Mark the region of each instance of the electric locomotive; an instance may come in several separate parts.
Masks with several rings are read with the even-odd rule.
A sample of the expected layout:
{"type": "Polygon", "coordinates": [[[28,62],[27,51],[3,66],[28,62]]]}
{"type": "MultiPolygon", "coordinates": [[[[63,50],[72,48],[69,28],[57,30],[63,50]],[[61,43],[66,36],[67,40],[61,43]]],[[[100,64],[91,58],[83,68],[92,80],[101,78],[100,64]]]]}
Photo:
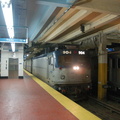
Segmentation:
{"type": "Polygon", "coordinates": [[[91,84],[91,73],[90,60],[86,52],[85,51],[73,50],[63,50],[59,49],[61,50],[57,50],[50,53],[38,56],[32,59],[31,62],[28,60],[31,65],[32,68],[31,69],[26,65],[27,70],[29,69],[31,73],[38,77],[45,82],[57,90],[66,95],[75,96],[80,96],[84,97],[86,96],[91,84]]]}

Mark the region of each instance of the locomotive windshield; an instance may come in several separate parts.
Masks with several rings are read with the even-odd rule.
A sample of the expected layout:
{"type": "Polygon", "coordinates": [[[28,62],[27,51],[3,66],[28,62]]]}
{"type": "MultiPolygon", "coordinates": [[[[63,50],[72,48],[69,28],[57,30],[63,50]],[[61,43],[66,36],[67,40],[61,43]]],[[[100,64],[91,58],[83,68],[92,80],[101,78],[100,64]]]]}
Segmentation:
{"type": "Polygon", "coordinates": [[[68,67],[74,64],[76,64],[86,66],[88,63],[85,56],[73,55],[61,55],[60,57],[59,55],[58,61],[58,65],[64,67],[68,67]]]}

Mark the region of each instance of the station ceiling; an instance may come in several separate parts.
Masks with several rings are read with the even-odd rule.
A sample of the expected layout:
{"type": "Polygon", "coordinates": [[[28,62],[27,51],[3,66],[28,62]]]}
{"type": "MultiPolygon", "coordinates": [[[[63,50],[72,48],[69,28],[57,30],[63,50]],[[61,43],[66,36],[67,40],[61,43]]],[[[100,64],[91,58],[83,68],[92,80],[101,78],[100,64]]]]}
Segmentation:
{"type": "MultiPolygon", "coordinates": [[[[119,43],[120,41],[120,33],[119,35],[120,29],[120,1],[118,0],[12,0],[14,20],[15,39],[16,38],[20,39],[24,39],[28,38],[29,42],[33,42],[43,44],[51,43],[54,44],[76,44],[80,45],[81,41],[88,40],[95,36],[97,34],[101,32],[102,34],[102,32],[107,35],[107,39],[111,42],[119,43]]],[[[0,38],[8,38],[8,35],[4,19],[2,12],[2,10],[0,7],[0,38]]]]}

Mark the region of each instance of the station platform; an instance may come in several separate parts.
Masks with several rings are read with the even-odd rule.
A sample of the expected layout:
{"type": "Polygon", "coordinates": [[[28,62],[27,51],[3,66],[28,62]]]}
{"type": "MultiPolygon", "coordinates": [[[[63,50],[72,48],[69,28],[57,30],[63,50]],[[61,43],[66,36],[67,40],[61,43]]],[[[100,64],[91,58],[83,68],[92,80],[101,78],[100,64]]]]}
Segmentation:
{"type": "Polygon", "coordinates": [[[0,79],[0,120],[102,120],[96,116],[77,104],[65,96],[58,92],[42,81],[26,71],[25,71],[23,79],[0,79]]]}

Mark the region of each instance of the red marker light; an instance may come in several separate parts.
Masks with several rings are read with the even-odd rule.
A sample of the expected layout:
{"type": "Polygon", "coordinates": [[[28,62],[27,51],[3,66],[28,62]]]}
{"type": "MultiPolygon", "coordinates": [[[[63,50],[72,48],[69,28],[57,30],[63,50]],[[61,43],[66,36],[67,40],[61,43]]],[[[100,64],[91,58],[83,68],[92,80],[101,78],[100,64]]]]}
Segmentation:
{"type": "Polygon", "coordinates": [[[62,70],[62,67],[59,67],[60,70],[62,70]]]}
{"type": "Polygon", "coordinates": [[[77,51],[73,51],[74,54],[77,54],[77,51]]]}

